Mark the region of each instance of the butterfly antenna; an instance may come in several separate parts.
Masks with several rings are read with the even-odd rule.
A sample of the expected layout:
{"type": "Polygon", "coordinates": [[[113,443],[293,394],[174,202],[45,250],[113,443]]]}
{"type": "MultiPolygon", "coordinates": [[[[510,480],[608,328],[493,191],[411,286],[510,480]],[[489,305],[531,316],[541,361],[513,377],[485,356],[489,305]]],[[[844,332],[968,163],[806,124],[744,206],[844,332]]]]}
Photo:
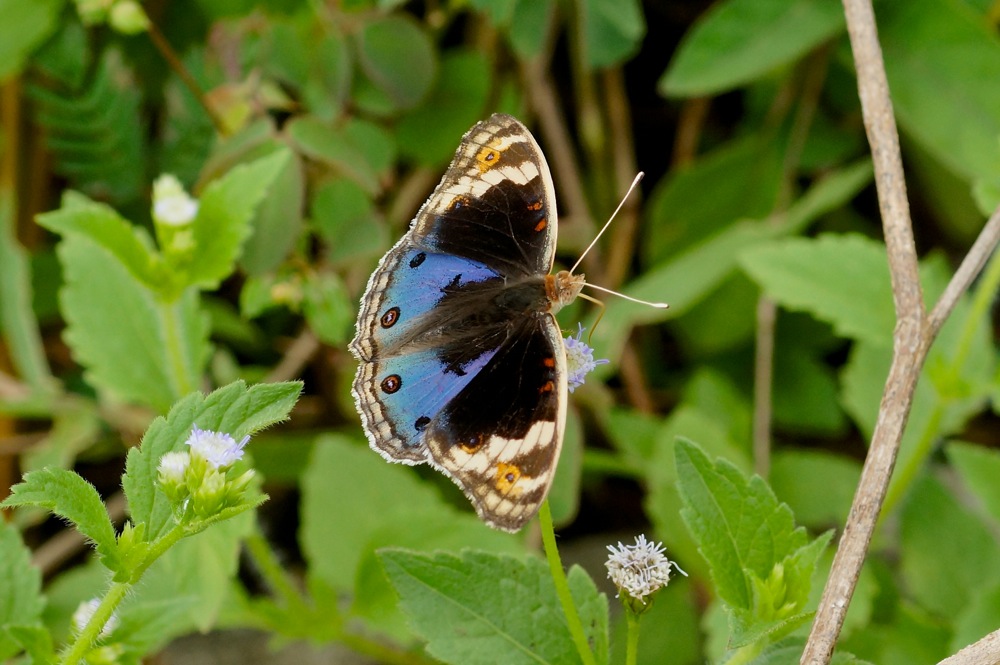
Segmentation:
{"type": "Polygon", "coordinates": [[[608,228],[630,195],[637,186],[644,176],[644,173],[640,171],[633,180],[629,188],[616,209],[597,235],[580,256],[577,261],[572,267],[569,272],[573,274],[584,258],[595,245],[603,234],[608,228]]]}
{"type": "MultiPolygon", "coordinates": [[[[637,186],[644,176],[644,172],[639,172],[634,179],[618,206],[597,235],[584,251],[570,270],[570,274],[573,274],[584,258],[594,246],[602,235],[608,228],[630,195],[637,186]]],[[[628,296],[619,292],[595,285],[588,282],[585,285],[596,290],[621,297],[627,300],[656,308],[665,309],[669,307],[667,303],[647,301],[628,296]]],[[[599,300],[581,295],[581,297],[604,306],[599,300]]]]}

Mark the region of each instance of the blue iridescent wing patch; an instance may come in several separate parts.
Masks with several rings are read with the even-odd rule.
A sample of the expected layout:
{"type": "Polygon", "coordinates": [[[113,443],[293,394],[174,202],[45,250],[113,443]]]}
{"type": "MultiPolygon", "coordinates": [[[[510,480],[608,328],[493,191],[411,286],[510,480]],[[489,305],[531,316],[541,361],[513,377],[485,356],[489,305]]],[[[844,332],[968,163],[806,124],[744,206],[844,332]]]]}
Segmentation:
{"type": "Polygon", "coordinates": [[[383,257],[369,281],[362,300],[351,351],[361,361],[352,390],[370,446],[388,460],[408,464],[430,463],[461,487],[483,520],[497,528],[515,532],[536,514],[549,489],[559,455],[566,418],[566,355],[554,312],[579,294],[583,276],[549,275],[554,260],[557,220],[553,186],[545,158],[528,130],[511,116],[497,114],[473,127],[463,138],[452,164],[401,240],[383,257]]]}

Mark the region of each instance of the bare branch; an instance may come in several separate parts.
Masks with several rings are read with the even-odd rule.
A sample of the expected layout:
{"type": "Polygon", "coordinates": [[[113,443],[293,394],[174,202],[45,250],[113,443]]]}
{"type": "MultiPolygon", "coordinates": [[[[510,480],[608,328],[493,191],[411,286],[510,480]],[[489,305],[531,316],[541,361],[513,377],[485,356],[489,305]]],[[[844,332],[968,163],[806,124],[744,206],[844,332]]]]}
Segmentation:
{"type": "Polygon", "coordinates": [[[944,322],[953,309],[959,298],[969,287],[974,279],[981,271],[1000,242],[1000,206],[987,222],[980,234],[931,312],[928,318],[928,326],[932,336],[936,336],[944,322]]]}
{"type": "Polygon", "coordinates": [[[975,643],[964,648],[955,654],[939,662],[938,665],[996,665],[1000,660],[1000,629],[981,639],[975,643]]]}

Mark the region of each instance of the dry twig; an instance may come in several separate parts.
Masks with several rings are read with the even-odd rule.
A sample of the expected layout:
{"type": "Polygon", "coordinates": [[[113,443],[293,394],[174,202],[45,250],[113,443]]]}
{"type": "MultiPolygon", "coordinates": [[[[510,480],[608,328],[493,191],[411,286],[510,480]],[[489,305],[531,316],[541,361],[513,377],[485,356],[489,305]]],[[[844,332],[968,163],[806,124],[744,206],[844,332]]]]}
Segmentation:
{"type": "Polygon", "coordinates": [[[1000,211],[993,215],[929,317],[924,309],[896,126],[872,8],[870,0],[843,0],[849,35],[854,56],[863,115],[874,164],[878,197],[890,268],[897,323],[894,335],[894,352],[869,452],[812,629],[801,659],[802,664],[824,665],[830,661],[886,494],[919,375],[929,349],[946,316],[985,263],[1000,238],[1000,211]]]}

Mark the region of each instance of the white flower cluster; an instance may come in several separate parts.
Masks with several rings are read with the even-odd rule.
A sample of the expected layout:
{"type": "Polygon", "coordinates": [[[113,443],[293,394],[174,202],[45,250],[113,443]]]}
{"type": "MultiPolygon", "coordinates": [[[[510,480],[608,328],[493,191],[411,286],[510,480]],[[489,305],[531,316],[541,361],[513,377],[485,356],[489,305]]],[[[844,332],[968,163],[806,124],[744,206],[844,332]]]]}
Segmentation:
{"type": "Polygon", "coordinates": [[[183,188],[179,180],[171,174],[163,174],[155,181],[153,187],[153,216],[156,221],[163,225],[175,227],[185,226],[195,219],[198,211],[198,201],[190,196],[183,188]]]}
{"type": "Polygon", "coordinates": [[[666,585],[669,581],[672,567],[686,576],[687,574],[665,556],[662,543],[647,542],[644,534],[640,534],[636,539],[635,545],[623,545],[620,541],[617,547],[607,546],[610,554],[605,565],[608,570],[608,576],[619,590],[618,598],[623,590],[628,596],[645,604],[645,598],[666,585]]]}

